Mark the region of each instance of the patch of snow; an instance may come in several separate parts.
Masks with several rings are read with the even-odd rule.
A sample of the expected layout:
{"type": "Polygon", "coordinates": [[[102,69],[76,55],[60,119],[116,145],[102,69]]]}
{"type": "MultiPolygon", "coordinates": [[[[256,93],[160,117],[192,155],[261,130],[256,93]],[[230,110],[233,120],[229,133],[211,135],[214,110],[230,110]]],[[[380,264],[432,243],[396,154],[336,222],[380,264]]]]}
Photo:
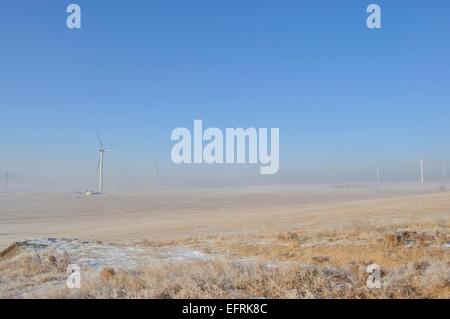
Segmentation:
{"type": "Polygon", "coordinates": [[[161,256],[164,258],[171,260],[179,260],[183,261],[188,260],[205,260],[209,259],[209,257],[203,253],[199,251],[195,250],[193,250],[183,247],[177,247],[173,249],[165,249],[161,252],[161,256]]]}
{"type": "Polygon", "coordinates": [[[104,267],[111,267],[123,269],[132,269],[165,261],[173,262],[184,261],[192,261],[207,260],[209,256],[197,250],[190,249],[186,247],[141,248],[137,247],[114,245],[97,241],[89,241],[74,239],[66,239],[46,238],[30,240],[18,243],[23,248],[37,254],[45,252],[54,252],[58,254],[68,254],[72,263],[78,264],[80,266],[87,266],[98,270],[104,267]]]}

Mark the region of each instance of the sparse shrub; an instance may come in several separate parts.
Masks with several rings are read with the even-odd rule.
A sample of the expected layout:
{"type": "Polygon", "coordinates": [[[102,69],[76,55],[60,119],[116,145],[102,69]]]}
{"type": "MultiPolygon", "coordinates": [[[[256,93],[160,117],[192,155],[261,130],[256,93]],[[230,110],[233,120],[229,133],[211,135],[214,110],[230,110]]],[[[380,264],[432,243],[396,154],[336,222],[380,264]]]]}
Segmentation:
{"type": "Polygon", "coordinates": [[[99,276],[102,280],[106,280],[106,281],[111,279],[116,273],[114,269],[110,267],[105,267],[100,271],[99,276]]]}

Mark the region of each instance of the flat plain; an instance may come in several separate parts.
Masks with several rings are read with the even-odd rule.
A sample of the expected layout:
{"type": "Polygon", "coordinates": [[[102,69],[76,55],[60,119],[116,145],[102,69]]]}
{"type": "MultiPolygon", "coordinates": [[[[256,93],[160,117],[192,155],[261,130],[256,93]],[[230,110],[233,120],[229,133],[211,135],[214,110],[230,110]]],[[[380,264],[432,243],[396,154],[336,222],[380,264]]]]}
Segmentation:
{"type": "Polygon", "coordinates": [[[440,185],[390,184],[392,185],[360,185],[312,186],[295,185],[189,189],[185,188],[160,187],[132,192],[87,196],[69,193],[13,193],[0,195],[0,287],[0,298],[220,298],[240,297],[247,298],[450,298],[450,292],[450,222],[450,192],[440,185]],[[82,289],[65,288],[66,270],[68,264],[79,264],[82,269],[82,289]],[[372,263],[381,267],[382,289],[369,289],[366,284],[368,274],[366,269],[372,263]]]}

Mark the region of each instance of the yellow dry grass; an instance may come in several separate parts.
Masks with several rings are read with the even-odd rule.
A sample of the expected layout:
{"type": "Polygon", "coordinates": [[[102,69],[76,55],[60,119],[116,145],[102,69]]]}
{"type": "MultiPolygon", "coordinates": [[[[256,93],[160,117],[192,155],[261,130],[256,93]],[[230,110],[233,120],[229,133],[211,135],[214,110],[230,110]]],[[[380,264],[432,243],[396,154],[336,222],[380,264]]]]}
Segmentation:
{"type": "Polygon", "coordinates": [[[161,230],[159,235],[146,233],[155,230],[156,225],[137,227],[128,244],[143,248],[186,247],[204,252],[211,258],[203,261],[162,262],[135,269],[116,269],[110,265],[99,271],[84,268],[81,290],[70,290],[64,287],[65,268],[71,260],[70,252],[66,255],[55,252],[33,254],[23,250],[19,245],[13,245],[0,254],[0,297],[25,298],[207,298],[446,298],[450,298],[450,221],[450,196],[446,193],[426,195],[393,198],[332,203],[264,209],[259,215],[254,209],[226,216],[211,216],[207,218],[193,214],[193,220],[186,223],[182,231],[178,234],[182,221],[177,221],[174,228],[161,230]],[[374,263],[382,268],[382,289],[367,289],[367,266],[374,263]],[[194,221],[205,228],[204,234],[188,227],[194,221]],[[162,236],[169,231],[172,236],[162,236]]]}
{"type": "MultiPolygon", "coordinates": [[[[66,260],[56,254],[37,255],[21,254],[19,246],[8,249],[0,264],[1,279],[8,282],[8,289],[2,288],[2,297],[24,297],[13,292],[28,292],[25,296],[37,298],[257,298],[261,297],[270,298],[450,298],[450,261],[448,249],[442,245],[450,240],[448,225],[436,225],[424,224],[404,225],[401,230],[380,232],[369,228],[362,228],[349,234],[347,230],[315,233],[311,232],[305,237],[294,231],[228,240],[211,240],[207,245],[214,246],[217,257],[207,261],[193,262],[164,263],[131,271],[105,267],[102,271],[89,273],[84,279],[80,290],[70,290],[61,286],[44,284],[64,280],[66,260]],[[372,290],[366,287],[366,266],[375,263],[382,267],[383,288],[372,290]],[[389,240],[391,235],[407,237],[409,241],[396,241],[394,246],[389,240]],[[424,236],[428,239],[425,243],[420,239],[424,236]]],[[[206,242],[187,240],[192,245],[202,247],[206,242]]],[[[153,245],[168,245],[161,242],[153,245]]]]}

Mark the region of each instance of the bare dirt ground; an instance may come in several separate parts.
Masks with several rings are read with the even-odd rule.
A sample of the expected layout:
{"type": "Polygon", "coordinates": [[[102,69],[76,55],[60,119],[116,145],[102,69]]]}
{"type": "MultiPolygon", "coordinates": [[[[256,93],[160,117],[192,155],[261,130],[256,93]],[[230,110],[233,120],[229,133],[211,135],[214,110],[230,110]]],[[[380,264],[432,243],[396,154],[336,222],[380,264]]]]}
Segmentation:
{"type": "Polygon", "coordinates": [[[99,196],[85,197],[67,193],[37,194],[4,194],[0,196],[0,258],[0,297],[7,298],[210,298],[242,297],[293,298],[450,298],[450,292],[450,218],[450,193],[436,185],[419,186],[409,185],[340,185],[336,186],[251,186],[238,188],[188,189],[162,187],[134,193],[112,193],[99,196]],[[82,269],[82,289],[70,290],[65,287],[67,264],[79,264],[82,269]],[[381,267],[382,289],[368,289],[366,267],[374,262],[381,267]]]}

